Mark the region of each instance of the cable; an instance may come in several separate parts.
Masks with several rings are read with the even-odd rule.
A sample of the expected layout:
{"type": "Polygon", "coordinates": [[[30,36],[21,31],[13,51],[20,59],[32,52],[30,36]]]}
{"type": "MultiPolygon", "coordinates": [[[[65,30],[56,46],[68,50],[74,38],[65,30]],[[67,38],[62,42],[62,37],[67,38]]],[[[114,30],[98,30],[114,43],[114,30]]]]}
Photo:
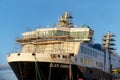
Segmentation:
{"type": "Polygon", "coordinates": [[[21,80],[23,80],[23,76],[21,68],[20,62],[18,62],[20,74],[21,80]]]}

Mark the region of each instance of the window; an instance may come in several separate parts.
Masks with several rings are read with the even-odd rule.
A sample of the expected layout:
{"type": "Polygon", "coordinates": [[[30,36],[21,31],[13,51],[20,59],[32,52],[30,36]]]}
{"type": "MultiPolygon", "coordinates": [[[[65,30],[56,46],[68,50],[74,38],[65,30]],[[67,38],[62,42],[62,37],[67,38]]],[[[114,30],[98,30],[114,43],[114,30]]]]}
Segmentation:
{"type": "Polygon", "coordinates": [[[99,62],[96,62],[96,66],[101,67],[102,69],[103,65],[103,64],[99,62]]]}
{"type": "Polygon", "coordinates": [[[82,45],[81,48],[81,53],[84,53],[84,49],[83,51],[84,47],[82,45]]]}
{"type": "Polygon", "coordinates": [[[84,59],[84,64],[87,64],[87,59],[84,59]]]}
{"type": "Polygon", "coordinates": [[[80,62],[83,63],[83,58],[80,58],[80,62]]]}
{"type": "Polygon", "coordinates": [[[84,64],[93,65],[93,61],[90,59],[88,59],[84,58],[84,64]]]}

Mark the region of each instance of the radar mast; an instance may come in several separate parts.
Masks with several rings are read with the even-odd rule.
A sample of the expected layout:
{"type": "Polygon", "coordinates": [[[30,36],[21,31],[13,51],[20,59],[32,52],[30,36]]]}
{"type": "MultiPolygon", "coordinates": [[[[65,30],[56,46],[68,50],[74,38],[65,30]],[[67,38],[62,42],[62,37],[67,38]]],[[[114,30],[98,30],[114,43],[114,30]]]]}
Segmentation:
{"type": "Polygon", "coordinates": [[[73,18],[71,14],[67,12],[65,12],[61,17],[60,15],[58,22],[59,20],[58,26],[61,27],[65,27],[72,28],[73,27],[72,18],[73,18]]]}

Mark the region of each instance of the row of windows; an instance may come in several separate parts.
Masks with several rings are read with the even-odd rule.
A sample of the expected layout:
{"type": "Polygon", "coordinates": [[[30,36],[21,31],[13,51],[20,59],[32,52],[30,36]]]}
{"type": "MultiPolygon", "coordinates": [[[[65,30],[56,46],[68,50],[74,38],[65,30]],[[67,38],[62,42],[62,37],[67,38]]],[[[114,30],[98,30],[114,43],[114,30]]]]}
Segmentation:
{"type": "MultiPolygon", "coordinates": [[[[87,55],[96,57],[100,56],[104,58],[104,54],[96,51],[92,49],[87,48],[83,46],[81,46],[81,53],[87,55]]],[[[120,62],[120,60],[115,59],[115,57],[111,57],[111,61],[114,63],[116,63],[116,60],[119,64],[120,62]]]]}
{"type": "Polygon", "coordinates": [[[53,30],[49,31],[43,31],[36,33],[32,33],[28,35],[29,34],[22,36],[27,38],[28,37],[38,37],[36,36],[42,37],[46,37],[59,36],[67,36],[65,35],[69,36],[74,37],[78,39],[87,39],[89,36],[89,32],[88,31],[84,31],[80,32],[82,31],[75,32],[71,32],[58,30],[53,30]]]}
{"type": "Polygon", "coordinates": [[[103,67],[103,63],[97,62],[95,62],[95,65],[94,63],[91,59],[84,58],[80,58],[80,62],[84,64],[90,65],[94,65],[98,67],[104,68],[103,67]]]}
{"type": "MultiPolygon", "coordinates": [[[[104,60],[104,54],[103,54],[92,49],[87,48],[83,46],[81,46],[81,53],[87,55],[97,57],[99,56],[103,57],[104,60]]],[[[85,58],[84,63],[85,64],[91,64],[92,63],[91,60],[86,60],[85,58]]],[[[112,62],[116,64],[115,61],[116,63],[116,59],[113,57],[111,57],[112,62]]],[[[96,62],[96,64],[100,67],[104,66],[100,63],[96,62]]],[[[81,63],[83,63],[83,60],[81,60],[81,63]]],[[[118,60],[118,63],[120,63],[120,60],[118,60]]]]}
{"type": "Polygon", "coordinates": [[[70,35],[71,37],[75,37],[81,39],[87,39],[89,36],[89,32],[87,31],[82,32],[78,31],[80,32],[71,32],[70,35]]]}
{"type": "Polygon", "coordinates": [[[42,37],[46,37],[51,36],[49,37],[53,36],[56,36],[69,35],[69,32],[67,31],[62,31],[58,30],[54,31],[56,30],[53,30],[49,31],[45,31],[39,32],[39,35],[38,36],[42,37]]]}
{"type": "Polygon", "coordinates": [[[96,65],[99,67],[103,67],[103,64],[99,62],[96,62],[96,65]]]}
{"type": "Polygon", "coordinates": [[[93,61],[89,59],[84,59],[84,62],[82,63],[86,64],[93,65],[93,61]]]}
{"type": "Polygon", "coordinates": [[[96,57],[100,56],[104,57],[104,55],[103,54],[92,49],[91,49],[81,46],[81,53],[92,56],[96,57]]]}

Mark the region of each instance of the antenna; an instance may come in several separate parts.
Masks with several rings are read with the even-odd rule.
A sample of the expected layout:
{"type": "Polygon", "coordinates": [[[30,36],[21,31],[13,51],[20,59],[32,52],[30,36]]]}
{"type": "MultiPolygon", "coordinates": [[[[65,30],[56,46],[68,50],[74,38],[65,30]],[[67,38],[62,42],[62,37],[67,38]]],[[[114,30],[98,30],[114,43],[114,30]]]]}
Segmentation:
{"type": "Polygon", "coordinates": [[[66,27],[71,28],[73,27],[72,18],[73,18],[72,15],[67,12],[65,12],[61,17],[60,15],[58,26],[62,27],[66,27]]]}

